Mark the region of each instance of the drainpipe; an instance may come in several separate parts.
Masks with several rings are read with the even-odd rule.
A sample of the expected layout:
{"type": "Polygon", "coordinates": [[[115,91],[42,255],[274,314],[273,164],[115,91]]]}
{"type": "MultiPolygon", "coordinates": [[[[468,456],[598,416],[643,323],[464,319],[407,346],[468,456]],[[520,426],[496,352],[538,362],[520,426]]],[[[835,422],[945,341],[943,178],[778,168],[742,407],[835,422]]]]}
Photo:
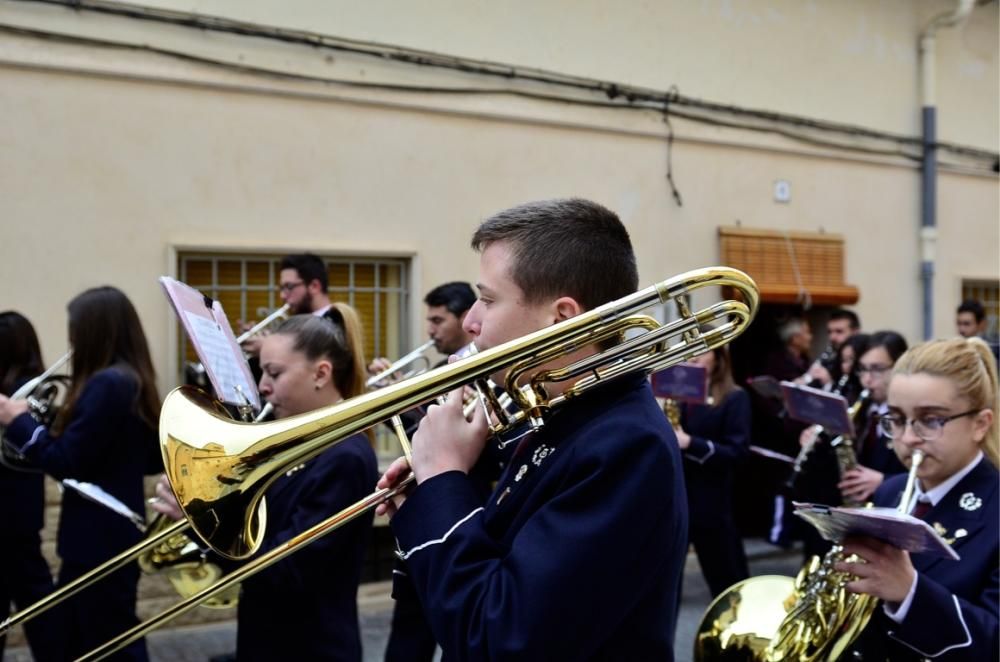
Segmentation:
{"type": "Polygon", "coordinates": [[[921,255],[921,272],[923,307],[923,338],[928,341],[933,335],[933,286],[936,242],[937,238],[936,215],[937,172],[936,163],[936,138],[935,57],[936,33],[938,29],[960,25],[968,16],[975,4],[975,0],[959,0],[954,10],[934,17],[921,33],[919,41],[919,62],[922,91],[922,146],[923,150],[921,192],[921,228],[920,233],[921,255]]]}

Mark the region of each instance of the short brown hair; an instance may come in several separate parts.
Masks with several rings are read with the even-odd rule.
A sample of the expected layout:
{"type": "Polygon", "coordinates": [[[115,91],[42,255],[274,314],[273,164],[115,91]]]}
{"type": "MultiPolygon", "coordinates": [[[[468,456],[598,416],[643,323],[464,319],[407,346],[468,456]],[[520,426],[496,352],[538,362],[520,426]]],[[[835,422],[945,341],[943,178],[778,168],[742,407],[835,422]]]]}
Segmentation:
{"type": "Polygon", "coordinates": [[[502,211],[483,222],[473,235],[471,245],[477,251],[482,251],[495,242],[506,242],[511,250],[512,260],[510,277],[523,293],[525,303],[533,303],[562,296],[570,296],[588,310],[632,293],[637,289],[638,279],[635,257],[627,230],[615,213],[596,203],[577,198],[531,202],[502,211]]]}

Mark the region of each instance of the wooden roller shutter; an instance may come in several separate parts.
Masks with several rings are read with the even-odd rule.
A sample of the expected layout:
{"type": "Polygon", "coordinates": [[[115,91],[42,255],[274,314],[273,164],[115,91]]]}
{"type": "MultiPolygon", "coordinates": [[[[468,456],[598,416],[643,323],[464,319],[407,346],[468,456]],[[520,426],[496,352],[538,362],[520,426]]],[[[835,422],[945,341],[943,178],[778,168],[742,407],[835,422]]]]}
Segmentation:
{"type": "Polygon", "coordinates": [[[828,305],[847,305],[856,303],[859,298],[859,289],[846,283],[844,275],[844,239],[839,235],[820,233],[790,232],[732,227],[719,227],[721,261],[724,265],[743,270],[755,280],[760,288],[762,301],[766,303],[828,305]]]}

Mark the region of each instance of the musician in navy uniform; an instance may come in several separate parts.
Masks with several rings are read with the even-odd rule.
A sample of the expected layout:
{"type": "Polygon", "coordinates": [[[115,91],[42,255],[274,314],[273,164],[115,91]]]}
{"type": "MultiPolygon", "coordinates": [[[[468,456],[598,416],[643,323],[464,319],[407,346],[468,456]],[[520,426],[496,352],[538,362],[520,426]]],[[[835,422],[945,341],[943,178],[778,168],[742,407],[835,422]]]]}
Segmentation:
{"type": "MultiPolygon", "coordinates": [[[[604,384],[554,410],[541,431],[522,437],[493,492],[484,502],[467,474],[488,441],[486,417],[478,408],[469,422],[462,414],[461,389],[450,394],[444,406],[432,405],[413,440],[412,469],[418,486],[379,509],[393,516],[391,524],[410,575],[446,659],[616,659],[671,660],[681,574],[687,546],[687,507],[677,442],[643,375],[634,372],[604,384]]],[[[503,211],[484,222],[474,234],[473,247],[481,252],[478,300],[464,322],[483,351],[634,292],[638,274],[628,233],[615,214],[593,202],[573,199],[531,203],[503,211]]],[[[409,468],[405,460],[396,460],[379,481],[380,488],[396,484],[409,468]]],[[[595,347],[577,349],[572,358],[594,353],[595,347]]],[[[550,396],[566,386],[553,385],[550,396]]]]}
{"type": "MultiPolygon", "coordinates": [[[[847,585],[850,591],[869,594],[884,600],[853,649],[864,660],[998,660],[998,608],[1000,551],[997,454],[997,375],[992,353],[987,345],[976,338],[935,341],[911,349],[896,363],[888,393],[889,410],[880,423],[894,441],[895,450],[901,461],[909,467],[912,453],[918,449],[926,455],[917,472],[916,492],[904,509],[930,523],[962,558],[957,561],[902,551],[890,544],[863,537],[847,541],[844,552],[857,554],[865,563],[840,563],[837,567],[859,577],[847,585]]],[[[876,505],[898,507],[906,476],[888,478],[875,495],[876,505]]]]}
{"type": "Polygon", "coordinates": [[[886,403],[889,377],[895,363],[908,347],[903,336],[893,331],[878,331],[870,336],[867,348],[857,361],[857,369],[862,386],[869,391],[871,403],[864,417],[859,423],[854,444],[858,465],[844,473],[838,486],[846,502],[863,503],[869,499],[887,476],[905,473],[906,469],[900,462],[878,425],[879,418],[889,409],[886,403]]]}
{"type": "MultiPolygon", "coordinates": [[[[448,356],[464,351],[474,339],[463,327],[465,315],[476,301],[476,296],[469,282],[455,281],[437,286],[428,292],[424,299],[426,309],[427,334],[434,343],[435,349],[447,357],[434,367],[447,364],[448,356]]],[[[394,583],[392,596],[394,601],[392,620],[384,657],[384,662],[431,662],[435,655],[437,644],[415,592],[407,582],[400,580],[394,583]]],[[[400,416],[409,435],[413,435],[424,413],[424,407],[418,407],[400,416]]],[[[369,372],[379,374],[391,366],[391,361],[377,358],[369,367],[369,372]]],[[[487,495],[490,491],[488,487],[496,477],[496,471],[485,474],[482,488],[487,495]]],[[[488,459],[484,459],[480,471],[485,472],[488,459]]]]}
{"type": "Polygon", "coordinates": [[[713,597],[750,575],[741,537],[733,516],[733,475],[747,457],[751,425],[749,395],[732,381],[728,348],[720,347],[691,360],[705,368],[711,402],[707,404],[683,404],[681,410],[681,426],[676,432],[684,460],[684,470],[689,506],[689,532],[705,579],[713,597]]]}
{"type": "MultiPolygon", "coordinates": [[[[238,607],[236,660],[330,660],[360,662],[362,655],[356,596],[373,517],[370,513],[325,536],[243,582],[238,607]]],[[[273,406],[277,420],[329,406],[367,391],[361,325],[353,308],[336,301],[323,317],[297,315],[262,339],[260,354],[262,371],[260,392],[273,406]]],[[[267,523],[259,556],[370,494],[379,474],[369,434],[358,433],[325,450],[318,456],[280,476],[267,490],[267,523]]],[[[160,500],[153,508],[179,519],[180,515],[170,489],[162,480],[156,489],[160,500]]]]}
{"type": "MultiPolygon", "coordinates": [[[[160,404],[148,347],[137,313],[125,294],[113,287],[91,288],[76,297],[68,304],[70,345],[73,349],[72,380],[62,409],[51,428],[46,428],[27,413],[27,403],[0,398],[0,424],[8,425],[7,438],[32,463],[57,479],[71,478],[96,484],[139,514],[144,512],[143,473],[156,473],[159,454],[156,433],[160,404]]],[[[139,569],[132,563],[55,607],[62,627],[58,636],[68,658],[76,658],[138,623],[135,610],[139,569]]],[[[56,547],[61,559],[57,589],[141,540],[142,534],[130,520],[84,498],[72,489],[64,492],[56,547]]],[[[140,639],[119,652],[113,659],[143,660],[147,658],[144,640],[140,639]]]]}
{"type": "MultiPolygon", "coordinates": [[[[0,547],[0,620],[9,615],[11,603],[22,609],[42,598],[54,589],[50,569],[41,552],[40,532],[44,525],[44,475],[37,471],[23,471],[0,464],[0,504],[4,504],[5,514],[4,542],[0,547]]],[[[29,320],[16,311],[0,312],[0,395],[9,396],[30,380],[43,372],[41,353],[36,333],[29,320]]],[[[59,632],[48,627],[50,615],[44,614],[25,623],[25,632],[33,657],[39,660],[58,659],[54,644],[59,632]]],[[[2,658],[6,638],[4,634],[0,639],[0,658],[2,658]]]]}

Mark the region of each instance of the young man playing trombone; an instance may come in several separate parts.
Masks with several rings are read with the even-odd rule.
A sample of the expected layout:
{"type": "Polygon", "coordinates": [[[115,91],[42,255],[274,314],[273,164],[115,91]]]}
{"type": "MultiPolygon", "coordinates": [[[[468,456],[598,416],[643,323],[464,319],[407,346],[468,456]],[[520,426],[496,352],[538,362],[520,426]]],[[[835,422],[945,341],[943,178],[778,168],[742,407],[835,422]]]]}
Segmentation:
{"type": "MultiPolygon", "coordinates": [[[[467,422],[458,390],[442,406],[432,405],[413,440],[412,466],[398,459],[379,480],[379,487],[394,485],[412,468],[418,487],[380,508],[390,515],[402,558],[447,659],[673,659],[673,638],[683,562],[687,547],[687,510],[677,442],[642,373],[632,373],[609,381],[555,409],[540,430],[521,438],[493,493],[484,502],[467,475],[488,442],[485,414],[478,409],[467,422]]],[[[482,351],[575,316],[635,291],[638,273],[628,234],[615,214],[594,203],[575,199],[535,202],[501,212],[482,224],[471,242],[480,255],[479,298],[463,322],[482,351]]],[[[599,350],[591,345],[544,366],[550,369],[599,350]]],[[[566,390],[570,383],[547,385],[550,396],[566,390]]]]}

